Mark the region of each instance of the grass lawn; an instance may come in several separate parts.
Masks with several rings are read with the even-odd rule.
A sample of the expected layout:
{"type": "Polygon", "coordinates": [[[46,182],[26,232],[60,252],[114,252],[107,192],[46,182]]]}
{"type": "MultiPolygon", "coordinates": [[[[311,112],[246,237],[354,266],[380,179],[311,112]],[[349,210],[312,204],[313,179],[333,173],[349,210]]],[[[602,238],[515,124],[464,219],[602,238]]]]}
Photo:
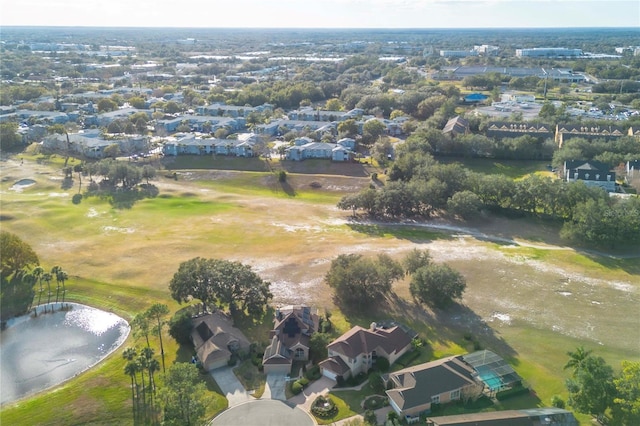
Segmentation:
{"type": "Polygon", "coordinates": [[[548,172],[546,165],[551,161],[529,161],[501,160],[477,158],[453,158],[439,157],[438,161],[442,163],[451,163],[456,162],[460,163],[472,171],[487,174],[501,174],[514,179],[521,178],[529,174],[543,172],[548,172]]]}
{"type": "Polygon", "coordinates": [[[341,395],[337,395],[331,392],[330,396],[332,400],[338,409],[338,411],[336,415],[330,418],[325,419],[314,416],[314,418],[318,424],[323,425],[328,425],[332,424],[337,421],[353,416],[359,413],[359,411],[353,411],[348,403],[342,399],[341,395]]]}
{"type": "MultiPolygon", "coordinates": [[[[499,245],[465,236],[411,226],[349,226],[349,214],[334,207],[339,198],[369,185],[370,178],[337,173],[313,175],[292,171],[286,175],[288,186],[282,186],[272,172],[198,169],[179,170],[177,181],[161,176],[153,183],[159,188],[159,196],[138,201],[128,208],[117,208],[101,197],[87,197],[78,205],[71,204],[71,196],[78,191],[77,181],[71,188],[62,188],[61,157],[33,160],[25,155],[25,164],[6,161],[1,169],[2,229],[14,233],[32,246],[45,270],[60,264],[69,274],[67,300],[109,310],[129,320],[155,302],[166,303],[174,313],[180,306],[170,298],[168,284],[180,263],[194,257],[218,257],[247,263],[271,285],[275,305],[306,303],[332,313],[335,337],[357,324],[366,327],[372,322],[391,318],[408,324],[427,342],[416,363],[473,350],[474,342],[505,357],[536,392],[540,405],[549,405],[552,395],[567,396],[564,388],[566,352],[582,345],[603,357],[617,370],[622,359],[638,359],[640,320],[637,314],[640,268],[635,258],[621,260],[559,246],[556,229],[537,222],[503,220],[477,224],[484,232],[518,239],[531,247],[499,245]],[[323,280],[333,257],[348,253],[387,253],[398,260],[413,248],[429,249],[434,261],[447,263],[466,277],[468,287],[460,304],[442,312],[418,305],[409,297],[409,279],[393,283],[394,295],[377,307],[341,312],[323,280]],[[9,189],[22,178],[32,178],[36,183],[20,192],[9,189]]],[[[124,346],[94,368],[52,390],[1,408],[0,423],[21,425],[26,417],[33,424],[131,424],[130,381],[124,373],[123,348],[145,344],[131,335],[124,346]]],[[[273,313],[268,313],[262,321],[239,324],[251,341],[266,342],[273,313]]],[[[546,164],[509,164],[476,166],[518,177],[546,164]]],[[[337,392],[340,419],[355,414],[363,396],[337,392]]],[[[165,333],[163,340],[168,363],[191,358],[189,348],[181,348],[165,333]]],[[[214,383],[204,376],[212,402],[206,409],[210,417],[227,406],[214,383]]]]}
{"type": "Polygon", "coordinates": [[[241,362],[237,367],[233,369],[234,373],[245,389],[252,391],[252,395],[256,398],[260,398],[264,392],[266,384],[266,377],[264,373],[260,372],[256,366],[252,364],[251,359],[248,359],[241,362]]]}

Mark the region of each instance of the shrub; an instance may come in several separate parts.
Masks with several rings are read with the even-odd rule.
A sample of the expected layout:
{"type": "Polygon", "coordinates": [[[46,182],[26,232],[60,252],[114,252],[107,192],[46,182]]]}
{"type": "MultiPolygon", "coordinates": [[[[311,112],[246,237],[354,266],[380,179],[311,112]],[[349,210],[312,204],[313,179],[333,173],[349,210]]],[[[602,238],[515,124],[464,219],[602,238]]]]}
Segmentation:
{"type": "Polygon", "coordinates": [[[321,395],[316,398],[311,407],[311,413],[317,417],[326,419],[333,417],[338,413],[338,409],[332,399],[328,396],[326,397],[321,395]]]}
{"type": "Polygon", "coordinates": [[[78,193],[76,194],[74,194],[72,198],[72,203],[77,205],[81,203],[83,197],[82,194],[78,193]]]}
{"type": "Polygon", "coordinates": [[[564,409],[566,405],[564,400],[559,396],[558,395],[554,395],[551,400],[551,404],[552,406],[557,408],[564,409]]]}
{"type": "Polygon", "coordinates": [[[287,175],[286,171],[282,170],[278,172],[278,181],[282,183],[286,182],[287,176],[287,175]]]}
{"type": "Polygon", "coordinates": [[[186,345],[192,344],[191,338],[192,324],[191,317],[188,311],[182,311],[177,313],[170,319],[169,324],[169,333],[179,344],[186,345]]]}
{"type": "Polygon", "coordinates": [[[305,377],[301,377],[297,382],[299,382],[303,387],[303,388],[307,386],[309,384],[309,380],[305,377]]]}
{"type": "Polygon", "coordinates": [[[379,356],[376,360],[376,369],[381,372],[385,372],[389,370],[390,364],[387,358],[379,356]]]}
{"type": "Polygon", "coordinates": [[[366,410],[363,415],[365,423],[369,425],[377,425],[377,418],[375,412],[372,410],[366,410]]]}
{"type": "Polygon", "coordinates": [[[297,395],[301,393],[303,389],[302,383],[301,385],[299,382],[300,381],[296,381],[292,384],[291,389],[291,390],[294,395],[297,395]]]}
{"type": "Polygon", "coordinates": [[[502,401],[506,399],[522,395],[529,393],[529,389],[525,387],[521,386],[520,386],[502,391],[497,392],[495,396],[498,401],[502,401]]]}
{"type": "Polygon", "coordinates": [[[316,380],[320,378],[321,374],[319,366],[315,365],[308,369],[306,373],[305,372],[305,377],[310,381],[316,380]]]}

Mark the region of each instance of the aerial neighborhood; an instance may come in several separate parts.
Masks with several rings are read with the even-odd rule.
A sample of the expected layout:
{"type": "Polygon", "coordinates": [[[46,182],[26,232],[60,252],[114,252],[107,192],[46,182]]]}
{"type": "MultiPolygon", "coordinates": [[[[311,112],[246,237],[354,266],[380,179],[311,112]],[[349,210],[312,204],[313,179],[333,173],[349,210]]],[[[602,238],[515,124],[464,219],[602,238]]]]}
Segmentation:
{"type": "Polygon", "coordinates": [[[0,72],[2,294],[1,424],[30,424],[237,425],[449,426],[640,425],[640,324],[637,310],[640,290],[640,52],[637,29],[367,30],[324,30],[173,28],[10,27],[2,29],[0,72]],[[25,340],[41,342],[37,350],[25,340]]]}

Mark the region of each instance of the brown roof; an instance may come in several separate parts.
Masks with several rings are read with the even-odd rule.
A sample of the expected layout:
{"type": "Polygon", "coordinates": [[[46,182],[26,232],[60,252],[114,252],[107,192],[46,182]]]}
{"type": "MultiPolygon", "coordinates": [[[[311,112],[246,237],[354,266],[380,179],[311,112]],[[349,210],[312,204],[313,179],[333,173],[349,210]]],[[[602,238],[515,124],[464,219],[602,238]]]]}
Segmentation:
{"type": "Polygon", "coordinates": [[[228,358],[231,353],[229,349],[229,345],[236,345],[241,348],[247,349],[251,345],[240,330],[234,327],[229,319],[219,312],[199,317],[192,320],[194,328],[191,335],[196,351],[200,360],[206,364],[211,361],[219,359],[223,357],[228,358]]]}
{"type": "Polygon", "coordinates": [[[263,357],[263,364],[291,364],[292,361],[289,349],[284,345],[282,341],[278,339],[278,336],[273,336],[270,345],[266,347],[263,357]]]}
{"type": "Polygon", "coordinates": [[[345,374],[350,371],[349,366],[338,356],[332,357],[326,359],[322,361],[318,364],[321,368],[326,369],[335,373],[340,376],[345,374]]]}
{"type": "Polygon", "coordinates": [[[376,328],[374,331],[358,326],[356,326],[328,345],[328,349],[346,356],[350,358],[355,358],[362,354],[367,354],[382,349],[386,354],[390,354],[401,351],[402,349],[411,344],[411,339],[406,332],[397,326],[387,329],[376,328]]]}

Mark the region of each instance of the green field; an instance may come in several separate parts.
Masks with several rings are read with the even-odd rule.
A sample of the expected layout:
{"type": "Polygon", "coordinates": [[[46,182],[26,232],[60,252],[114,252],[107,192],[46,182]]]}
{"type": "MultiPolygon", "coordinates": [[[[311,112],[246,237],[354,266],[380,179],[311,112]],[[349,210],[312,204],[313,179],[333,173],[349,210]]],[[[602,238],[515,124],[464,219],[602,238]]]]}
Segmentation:
{"type": "MultiPolygon", "coordinates": [[[[26,160],[22,167],[17,161],[5,160],[1,167],[2,229],[14,233],[33,247],[45,269],[60,264],[69,274],[68,299],[112,311],[128,319],[155,302],[167,303],[173,311],[180,308],[169,296],[168,283],[181,262],[197,256],[237,260],[250,265],[271,284],[275,304],[307,303],[333,312],[332,320],[338,331],[390,317],[405,322],[426,338],[425,359],[457,354],[474,349],[463,336],[471,334],[482,346],[506,357],[537,393],[539,405],[549,405],[552,395],[567,396],[564,388],[566,352],[581,344],[602,356],[618,370],[621,359],[640,359],[640,319],[637,313],[640,290],[638,259],[616,259],[592,253],[581,253],[560,245],[556,228],[534,221],[489,218],[476,224],[484,233],[513,239],[522,244],[515,246],[497,244],[461,233],[415,227],[351,224],[348,213],[334,208],[341,196],[368,186],[370,180],[358,165],[354,171],[323,170],[315,163],[316,175],[289,170],[286,184],[279,183],[273,172],[252,170],[243,172],[202,168],[176,169],[178,180],[158,174],[159,196],[136,201],[128,208],[115,208],[108,200],[90,196],[75,206],[70,197],[78,191],[78,183],[64,190],[59,164],[26,160]],[[448,263],[467,277],[468,287],[461,305],[449,311],[430,311],[413,304],[406,281],[394,284],[395,297],[384,302],[381,307],[359,314],[339,311],[323,278],[334,256],[344,253],[374,254],[384,252],[398,258],[413,248],[429,249],[435,261],[448,263]],[[15,182],[28,177],[37,183],[19,192],[11,189],[15,182]]],[[[1,424],[55,424],[131,424],[129,379],[123,372],[122,348],[98,366],[52,390],[1,408],[1,424]]],[[[541,164],[514,164],[475,165],[475,169],[497,170],[515,178],[538,170],[541,164]]],[[[212,401],[206,413],[211,417],[227,405],[213,383],[207,383],[212,401]]],[[[169,362],[191,357],[167,335],[164,340],[169,362]]],[[[266,341],[268,324],[247,330],[252,339],[266,341]]],[[[132,335],[124,346],[142,345],[132,335]]]]}

